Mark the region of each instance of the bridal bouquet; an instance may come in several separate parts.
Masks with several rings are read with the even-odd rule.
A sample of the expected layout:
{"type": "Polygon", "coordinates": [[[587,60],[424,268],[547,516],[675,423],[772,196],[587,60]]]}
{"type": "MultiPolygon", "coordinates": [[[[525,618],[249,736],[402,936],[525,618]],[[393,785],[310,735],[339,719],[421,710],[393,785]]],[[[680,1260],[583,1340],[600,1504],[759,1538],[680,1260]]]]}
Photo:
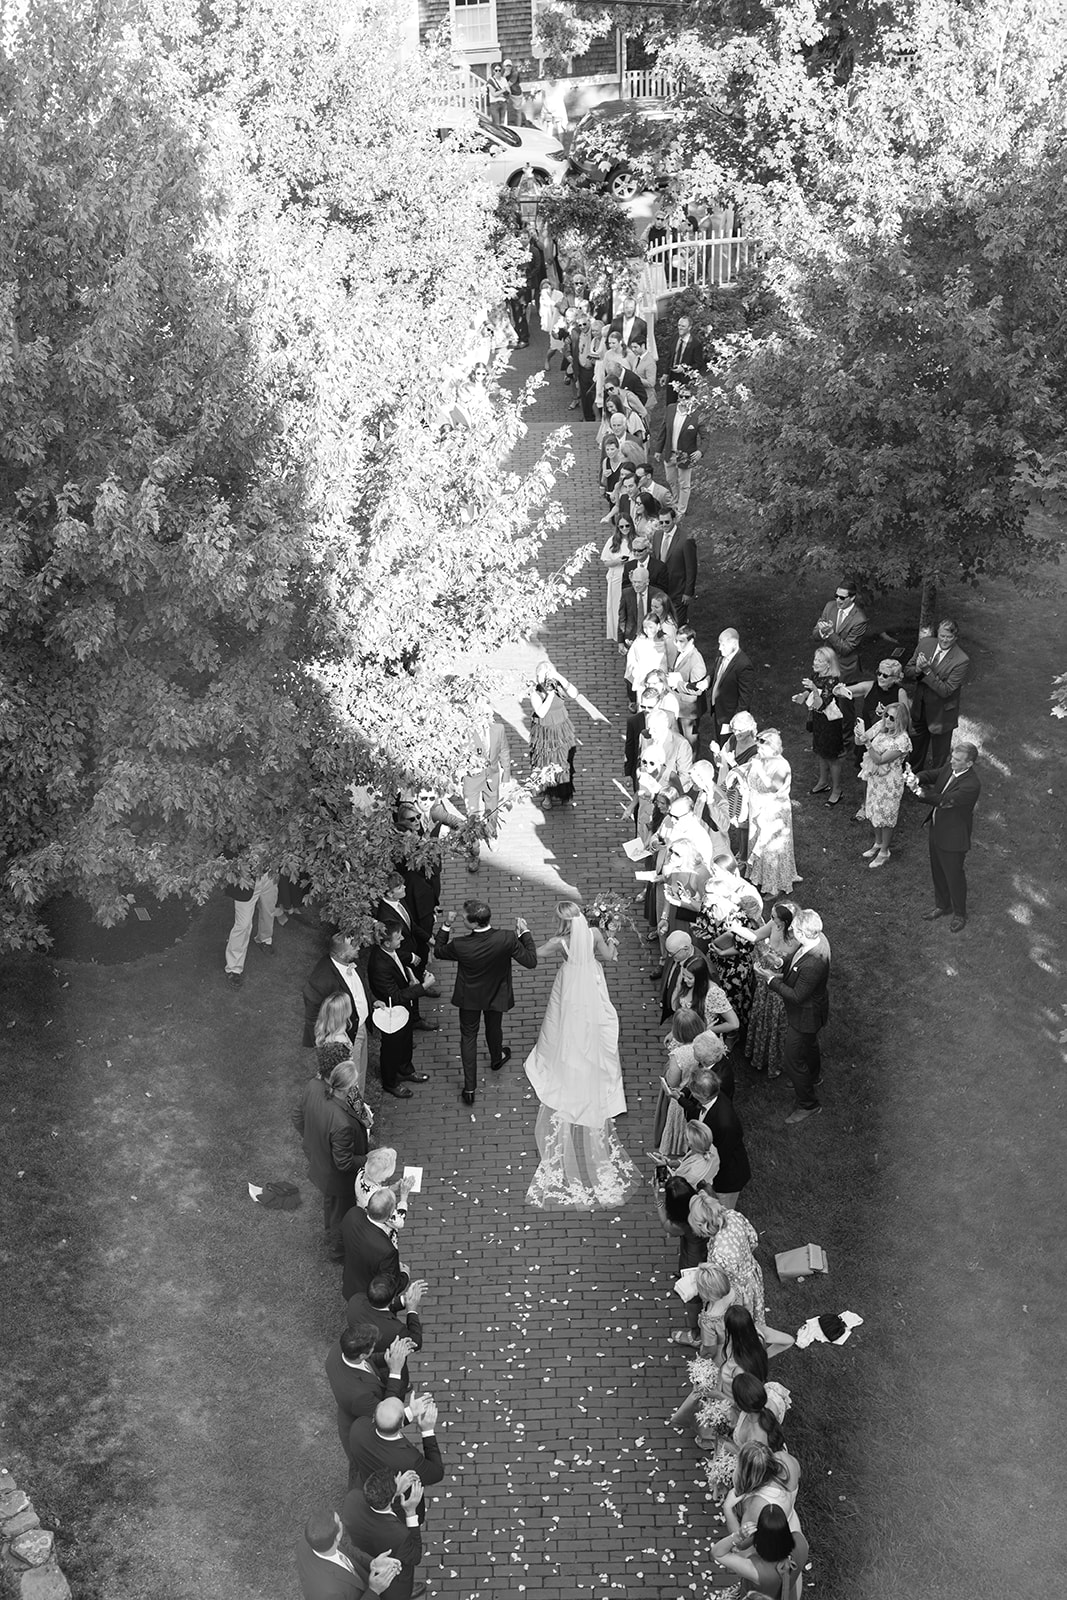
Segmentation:
{"type": "Polygon", "coordinates": [[[621,929],[625,927],[636,930],[636,923],[630,912],[628,904],[624,897],[613,891],[601,891],[583,909],[589,924],[598,926],[608,938],[617,938],[621,929]]]}

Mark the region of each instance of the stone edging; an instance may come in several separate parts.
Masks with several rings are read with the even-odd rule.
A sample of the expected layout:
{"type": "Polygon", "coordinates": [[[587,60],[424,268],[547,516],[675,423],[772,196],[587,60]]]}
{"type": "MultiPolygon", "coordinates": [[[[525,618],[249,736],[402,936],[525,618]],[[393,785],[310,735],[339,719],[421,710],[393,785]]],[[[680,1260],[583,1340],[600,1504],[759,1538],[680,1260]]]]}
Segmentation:
{"type": "Polygon", "coordinates": [[[71,1590],[57,1562],[54,1547],[54,1534],[42,1527],[30,1500],[6,1468],[0,1467],[0,1594],[7,1600],[70,1600],[71,1590]]]}

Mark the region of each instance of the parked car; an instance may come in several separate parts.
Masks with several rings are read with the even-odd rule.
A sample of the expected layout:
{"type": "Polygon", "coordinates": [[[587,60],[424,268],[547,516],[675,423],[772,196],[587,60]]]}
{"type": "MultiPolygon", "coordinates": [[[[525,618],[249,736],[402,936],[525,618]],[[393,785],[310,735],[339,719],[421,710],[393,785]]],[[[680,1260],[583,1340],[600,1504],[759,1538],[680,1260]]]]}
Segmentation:
{"type": "Polygon", "coordinates": [[[495,185],[515,187],[529,166],[535,180],[541,183],[561,184],[570,172],[568,158],[558,139],[534,127],[497,126],[481,115],[473,116],[459,108],[446,108],[439,114],[438,131],[440,139],[461,136],[477,158],[484,158],[485,174],[495,185]]]}
{"type": "Polygon", "coordinates": [[[652,186],[648,181],[648,167],[658,148],[667,142],[672,126],[678,122],[679,113],[669,102],[655,99],[608,100],[590,109],[564,138],[572,170],[603,187],[618,201],[629,201],[639,192],[652,186]]]}

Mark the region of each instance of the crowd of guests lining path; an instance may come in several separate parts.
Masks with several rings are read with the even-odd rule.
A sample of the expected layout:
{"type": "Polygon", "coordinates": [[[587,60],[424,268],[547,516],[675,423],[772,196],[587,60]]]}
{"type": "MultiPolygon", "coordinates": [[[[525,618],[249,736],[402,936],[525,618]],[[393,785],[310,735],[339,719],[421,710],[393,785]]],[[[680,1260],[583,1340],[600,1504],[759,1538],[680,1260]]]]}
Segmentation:
{"type": "MultiPolygon", "coordinates": [[[[594,937],[616,949],[622,923],[638,918],[657,960],[653,970],[666,1046],[652,1137],[655,1207],[678,1248],[677,1292],[685,1313],[671,1340],[689,1354],[688,1382],[669,1425],[691,1434],[721,1527],[706,1576],[709,1588],[797,1600],[809,1552],[798,1508],[803,1469],[783,1433],[791,1392],[770,1376],[770,1365],[798,1340],[768,1323],[755,1229],[740,1206],[753,1169],[733,1091],[744,1071],[785,1078],[793,1094],[784,1121],[793,1129],[821,1110],[821,1030],[827,1021],[833,956],[820,914],[796,897],[791,771],[778,730],[758,725],[756,670],[727,616],[710,650],[688,621],[699,578],[698,542],[686,520],[693,474],[702,458],[700,420],[688,411],[684,383],[703,357],[684,319],[669,357],[650,367],[648,330],[631,300],[613,321],[597,319],[580,284],[541,299],[546,329],[586,402],[577,347],[586,341],[607,536],[602,551],[606,643],[620,652],[621,842],[636,871],[636,900],[626,913],[609,897],[586,912],[594,937]]],[[[305,1043],[317,1062],[293,1115],[312,1181],[322,1193],[325,1248],[341,1269],[343,1327],[325,1362],[348,1480],[337,1504],[307,1517],[296,1558],[305,1600],[347,1600],[373,1593],[400,1600],[420,1594],[426,1500],[448,1471],[436,1438],[437,1406],[412,1375],[424,1340],[419,1310],[425,1286],[405,1247],[414,1176],[399,1176],[396,1150],[374,1144],[374,1119],[364,1094],[369,1070],[387,1094],[407,1100],[429,1076],[415,1067],[414,1038],[439,1026],[420,1013],[420,998],[439,994],[431,964],[454,962],[465,1104],[475,1105],[479,1033],[484,1032],[491,1070],[502,1070],[511,1055],[502,1024],[513,1001],[512,966],[535,967],[538,955],[526,925],[496,930],[484,899],[468,900],[462,930],[440,916],[441,870],[410,868],[400,847],[367,949],[339,930],[304,985],[305,1043]]],[[[845,577],[813,623],[813,665],[792,696],[806,714],[814,762],[809,794],[833,810],[843,801],[850,768],[864,785],[856,820],[869,824],[868,870],[885,869],[905,787],[927,805],[934,903],[926,917],[967,924],[965,861],[978,785],[975,747],[953,738],[968,661],[951,620],[862,678],[859,652],[868,628],[853,582],[845,577]]],[[[574,707],[603,716],[546,658],[530,683],[530,792],[545,811],[576,804],[574,707]]],[[[474,810],[495,809],[511,771],[507,737],[495,721],[478,744],[484,762],[457,796],[422,790],[395,801],[396,835],[441,836],[474,810]]],[[[228,981],[239,985],[255,922],[257,945],[269,955],[276,923],[301,912],[299,888],[265,870],[250,888],[234,887],[234,922],[224,957],[228,981]]],[[[611,1205],[593,1181],[555,1204],[611,1205]]],[[[801,1330],[801,1339],[847,1337],[847,1324],[801,1330]]]]}

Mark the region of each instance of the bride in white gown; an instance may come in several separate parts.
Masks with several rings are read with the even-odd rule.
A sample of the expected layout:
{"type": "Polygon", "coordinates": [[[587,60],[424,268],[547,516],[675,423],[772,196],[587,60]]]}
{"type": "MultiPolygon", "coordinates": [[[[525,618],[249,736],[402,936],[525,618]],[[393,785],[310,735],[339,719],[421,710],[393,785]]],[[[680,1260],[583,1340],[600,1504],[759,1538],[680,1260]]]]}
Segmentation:
{"type": "Polygon", "coordinates": [[[613,1119],[627,1111],[618,1048],[619,1019],[610,999],[601,963],[617,958],[616,943],[588,924],[577,905],[559,904],[561,932],[538,950],[539,959],[556,952],[565,958],[556,976],[537,1043],[525,1062],[525,1070],[541,1104],[536,1123],[536,1137],[541,1161],[526,1197],[538,1207],[618,1208],[640,1184],[640,1175],[617,1137],[613,1119]]]}

